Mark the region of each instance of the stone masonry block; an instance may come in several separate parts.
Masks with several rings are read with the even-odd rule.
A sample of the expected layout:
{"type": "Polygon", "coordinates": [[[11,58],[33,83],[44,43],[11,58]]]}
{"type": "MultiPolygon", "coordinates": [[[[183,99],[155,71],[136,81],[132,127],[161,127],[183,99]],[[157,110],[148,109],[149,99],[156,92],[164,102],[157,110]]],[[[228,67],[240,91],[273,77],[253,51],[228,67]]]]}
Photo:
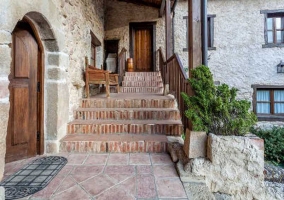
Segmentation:
{"type": "Polygon", "coordinates": [[[0,100],[1,98],[5,98],[9,97],[9,88],[8,90],[9,81],[7,80],[0,80],[0,100]]]}
{"type": "Polygon", "coordinates": [[[57,67],[56,68],[54,67],[55,68],[50,68],[47,70],[48,76],[49,79],[52,80],[62,80],[66,79],[67,73],[66,74],[65,70],[62,69],[57,67]]]}
{"type": "Polygon", "coordinates": [[[5,200],[5,188],[1,186],[0,189],[0,200],[5,200]]]}
{"type": "Polygon", "coordinates": [[[186,131],[186,135],[184,145],[184,150],[188,158],[195,158],[202,157],[206,157],[207,140],[207,136],[206,132],[202,132],[190,131],[187,129],[186,131]]]}
{"type": "Polygon", "coordinates": [[[12,38],[11,33],[7,31],[1,30],[0,33],[0,44],[8,44],[12,43],[12,38]]]}
{"type": "Polygon", "coordinates": [[[10,74],[11,63],[12,59],[11,54],[11,48],[7,45],[0,45],[0,75],[5,75],[6,77],[9,73],[10,74]]]}

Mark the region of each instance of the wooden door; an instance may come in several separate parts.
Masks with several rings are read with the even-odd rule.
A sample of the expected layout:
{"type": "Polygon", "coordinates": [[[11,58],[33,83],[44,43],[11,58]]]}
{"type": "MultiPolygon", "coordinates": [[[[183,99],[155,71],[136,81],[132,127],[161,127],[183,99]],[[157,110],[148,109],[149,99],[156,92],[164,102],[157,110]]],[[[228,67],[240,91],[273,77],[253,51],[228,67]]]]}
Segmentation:
{"type": "Polygon", "coordinates": [[[10,83],[9,87],[10,93],[10,109],[8,127],[6,145],[7,143],[6,162],[9,162],[35,156],[37,153],[37,134],[39,125],[38,100],[37,84],[38,80],[39,48],[37,42],[32,33],[31,29],[27,23],[21,23],[23,24],[18,24],[13,33],[13,60],[10,77],[9,75],[10,83]]]}
{"type": "Polygon", "coordinates": [[[152,51],[153,53],[152,46],[152,33],[150,29],[137,29],[135,30],[134,43],[134,70],[139,72],[140,71],[144,72],[151,71],[152,69],[153,62],[152,59],[153,56],[152,51]]]}

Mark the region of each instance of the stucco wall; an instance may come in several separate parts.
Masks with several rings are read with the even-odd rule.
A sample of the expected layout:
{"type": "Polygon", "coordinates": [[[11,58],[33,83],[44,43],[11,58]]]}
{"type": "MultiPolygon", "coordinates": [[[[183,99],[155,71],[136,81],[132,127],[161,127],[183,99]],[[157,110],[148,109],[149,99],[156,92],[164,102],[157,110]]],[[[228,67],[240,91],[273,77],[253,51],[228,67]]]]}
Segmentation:
{"type": "Polygon", "coordinates": [[[164,17],[159,19],[159,9],[154,8],[146,6],[137,5],[129,3],[122,2],[111,0],[106,0],[105,29],[105,40],[118,39],[119,41],[119,52],[123,47],[127,49],[127,57],[129,57],[129,22],[156,22],[156,51],[160,46],[165,52],[165,28],[164,17]]]}
{"type": "MultiPolygon", "coordinates": [[[[260,14],[260,10],[270,10],[283,9],[283,5],[277,0],[264,1],[262,0],[249,0],[251,1],[241,0],[228,1],[222,0],[208,0],[208,14],[215,14],[214,23],[214,46],[217,50],[209,50],[208,54],[209,58],[208,65],[214,76],[214,80],[239,89],[238,97],[252,101],[253,89],[250,87],[255,84],[266,85],[284,85],[284,79],[283,73],[277,73],[276,67],[280,60],[284,60],[284,48],[262,48],[264,41],[264,15],[260,14]]],[[[187,1],[179,1],[176,9],[175,22],[175,52],[178,52],[185,67],[188,67],[188,52],[182,52],[185,45],[185,20],[181,18],[186,15],[187,5],[187,1]]]]}
{"type": "MultiPolygon", "coordinates": [[[[0,17],[0,90],[0,172],[0,179],[1,179],[4,167],[4,160],[6,149],[6,140],[7,126],[9,114],[9,92],[8,87],[9,83],[8,76],[10,72],[12,58],[11,54],[12,32],[18,21],[22,19],[26,14],[39,32],[39,37],[44,47],[45,62],[44,81],[44,103],[45,109],[44,118],[45,140],[45,152],[54,152],[58,151],[58,140],[66,134],[66,123],[72,119],[72,110],[78,106],[79,100],[83,95],[84,80],[83,82],[84,56],[90,57],[91,43],[90,29],[94,32],[97,37],[103,44],[104,34],[104,0],[87,0],[83,1],[79,0],[44,0],[38,1],[30,0],[14,1],[0,0],[0,6],[1,10],[0,17]]],[[[99,66],[103,61],[103,52],[101,48],[97,56],[99,66]]]]}

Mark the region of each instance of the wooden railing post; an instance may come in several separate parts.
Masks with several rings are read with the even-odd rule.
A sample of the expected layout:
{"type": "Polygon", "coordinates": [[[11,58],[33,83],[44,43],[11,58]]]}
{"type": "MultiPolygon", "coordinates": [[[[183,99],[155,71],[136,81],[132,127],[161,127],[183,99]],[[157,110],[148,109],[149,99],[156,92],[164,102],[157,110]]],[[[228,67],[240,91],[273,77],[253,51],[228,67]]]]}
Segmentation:
{"type": "MultiPolygon", "coordinates": [[[[165,22],[166,26],[166,46],[166,59],[167,61],[170,57],[172,53],[172,26],[171,21],[172,23],[171,16],[171,2],[170,0],[166,0],[165,4],[166,8],[166,18],[165,22]]],[[[167,62],[166,67],[166,72],[164,90],[164,95],[167,95],[169,92],[169,75],[170,77],[168,64],[167,62]]]]}
{"type": "Polygon", "coordinates": [[[202,51],[201,30],[201,1],[203,0],[191,0],[189,1],[188,2],[188,39],[189,65],[189,69],[193,69],[202,64],[202,51]]]}

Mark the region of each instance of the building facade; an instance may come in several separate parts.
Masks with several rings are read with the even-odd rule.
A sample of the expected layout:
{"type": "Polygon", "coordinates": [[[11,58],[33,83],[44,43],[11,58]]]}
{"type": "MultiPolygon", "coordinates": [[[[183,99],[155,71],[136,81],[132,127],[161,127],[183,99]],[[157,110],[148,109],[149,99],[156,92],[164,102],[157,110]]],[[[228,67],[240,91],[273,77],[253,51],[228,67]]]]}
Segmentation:
{"type": "MultiPolygon", "coordinates": [[[[284,59],[284,10],[282,4],[277,0],[267,1],[255,0],[247,1],[239,0],[235,1],[215,0],[208,0],[208,7],[207,11],[208,15],[208,65],[214,77],[214,81],[218,84],[226,83],[230,86],[239,89],[238,98],[250,100],[253,110],[257,113],[260,126],[283,125],[284,102],[284,75],[281,63],[284,59]]],[[[174,51],[178,53],[186,70],[188,70],[188,54],[186,41],[187,33],[187,18],[187,1],[180,0],[177,5],[174,16],[174,51]]]]}

